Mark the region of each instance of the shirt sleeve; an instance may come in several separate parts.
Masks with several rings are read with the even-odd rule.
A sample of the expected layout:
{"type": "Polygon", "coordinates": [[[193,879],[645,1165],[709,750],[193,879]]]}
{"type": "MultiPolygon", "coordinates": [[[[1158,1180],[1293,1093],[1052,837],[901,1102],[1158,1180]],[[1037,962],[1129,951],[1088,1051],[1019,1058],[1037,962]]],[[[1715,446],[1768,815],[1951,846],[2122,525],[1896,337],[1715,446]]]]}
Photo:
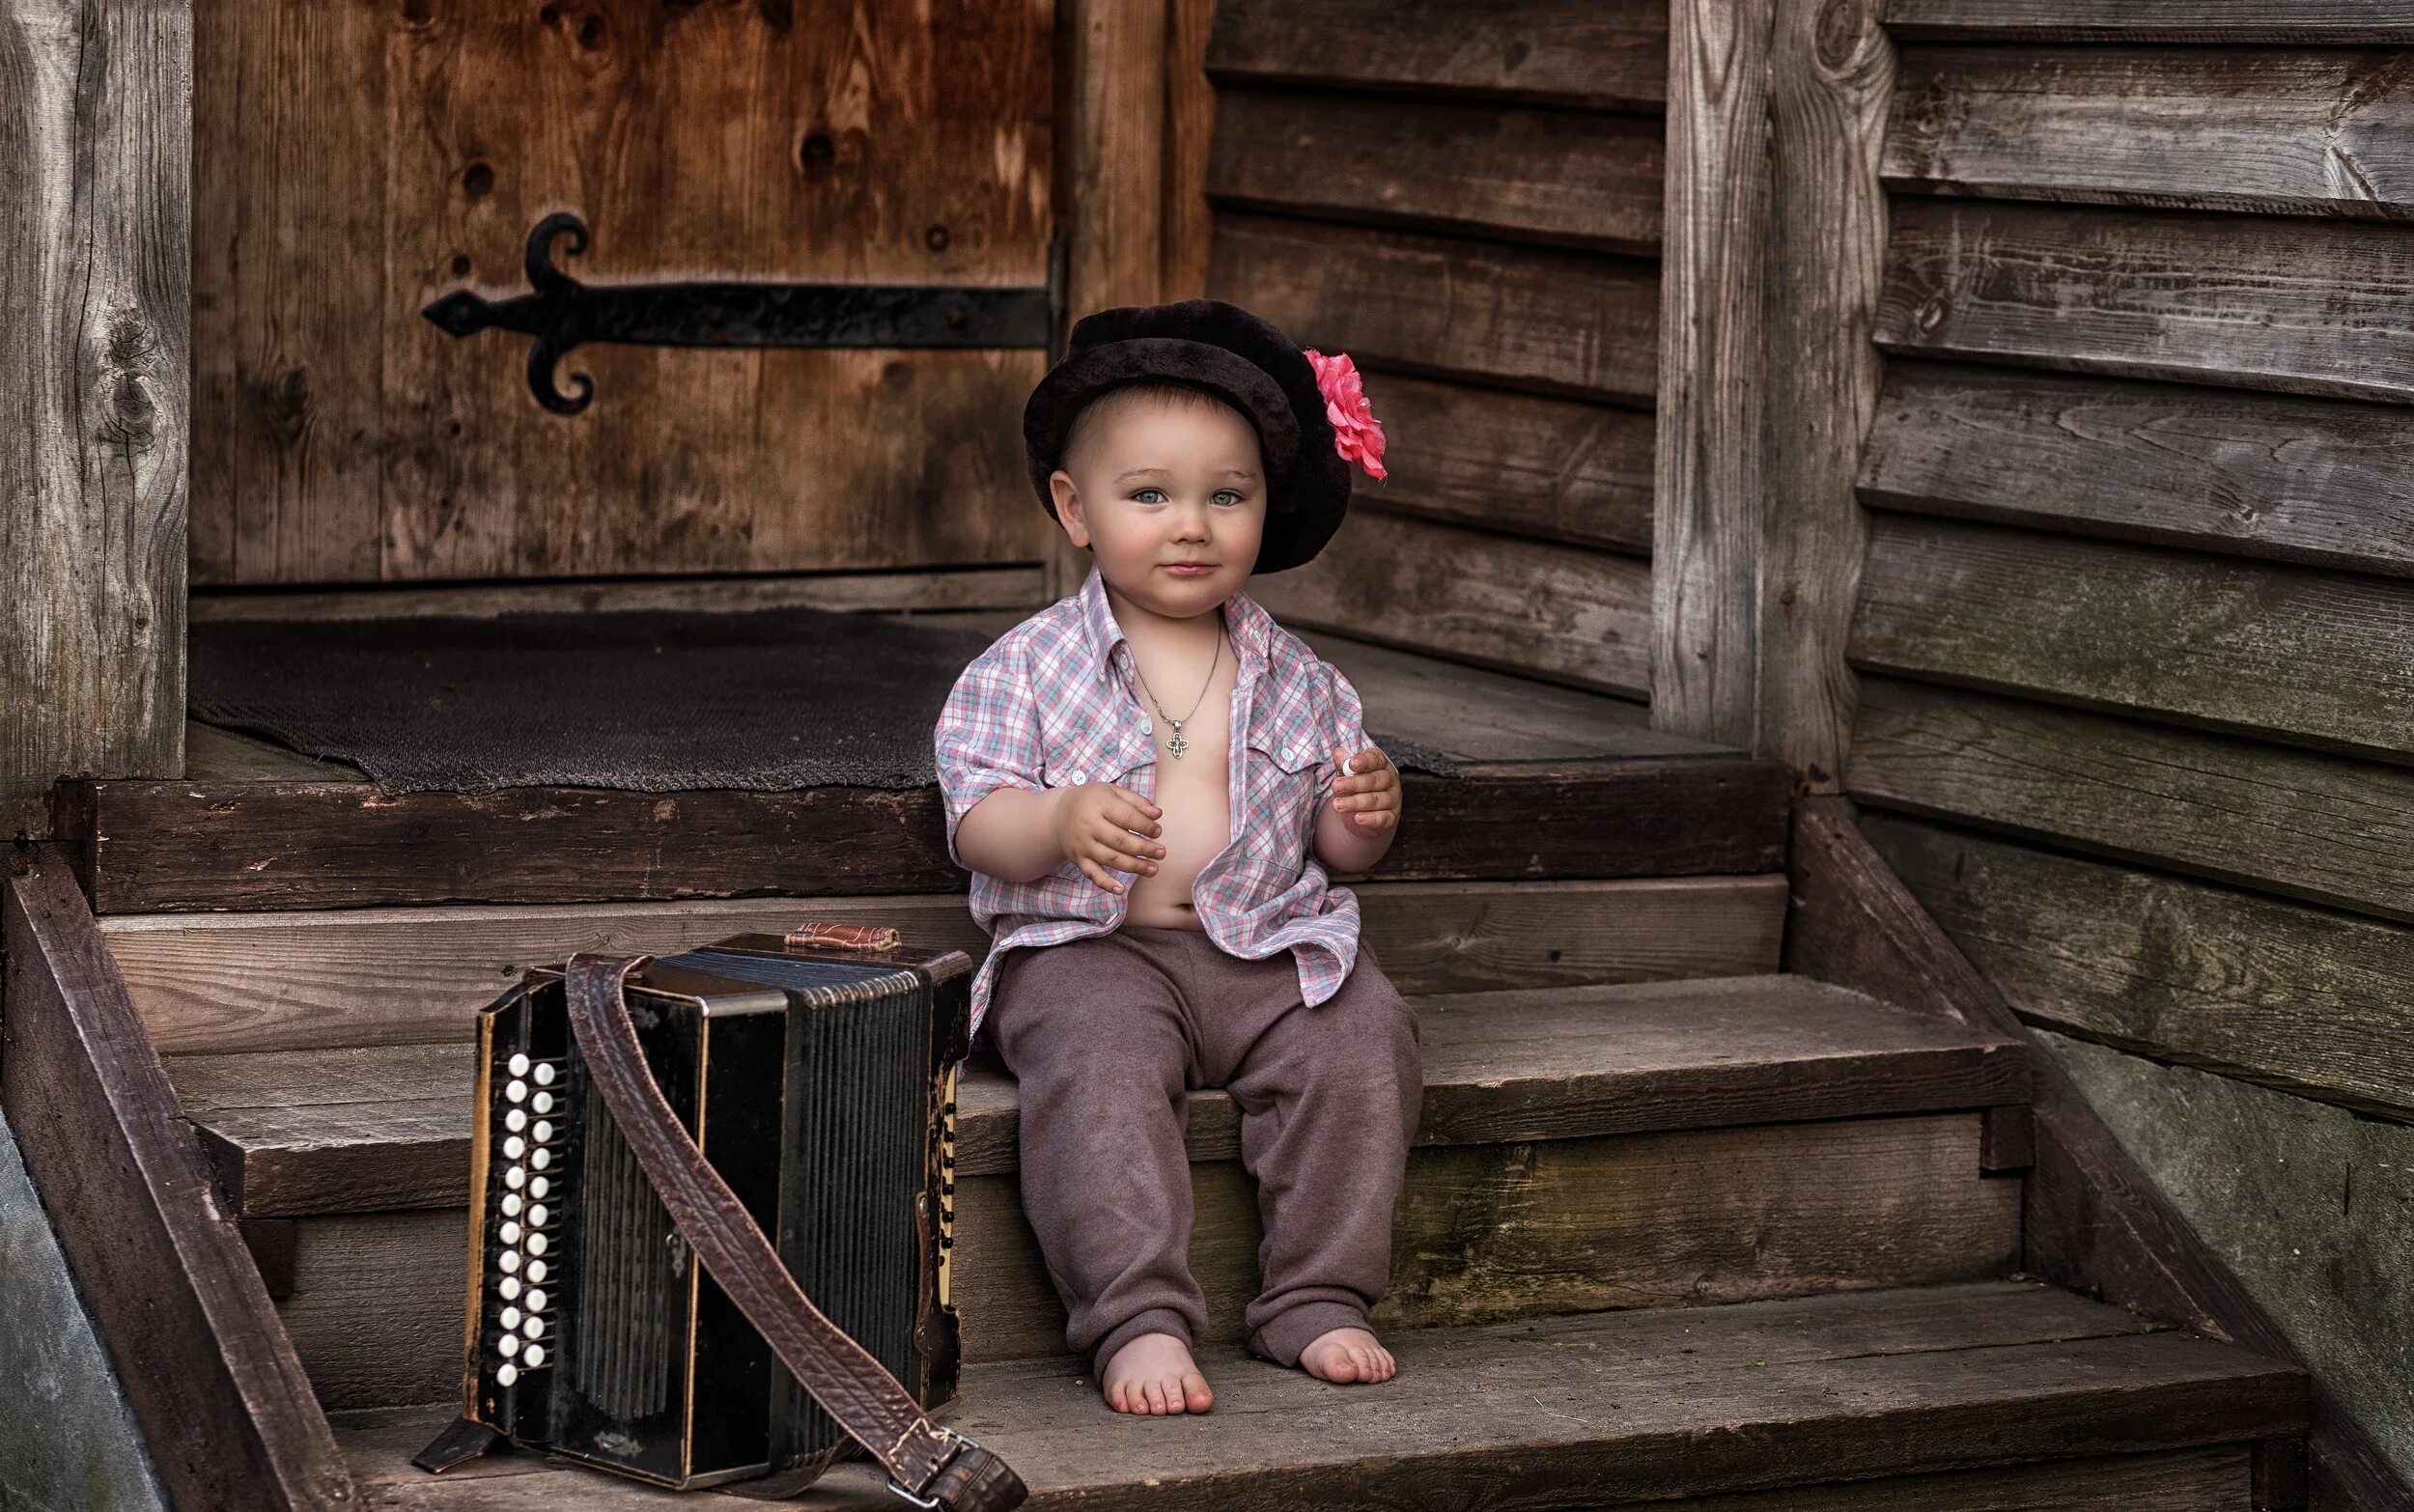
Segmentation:
{"type": "Polygon", "coordinates": [[[1330,662],[1320,662],[1329,685],[1330,724],[1326,732],[1325,746],[1318,768],[1318,802],[1328,799],[1341,774],[1332,759],[1332,750],[1336,747],[1347,753],[1358,753],[1372,744],[1364,729],[1361,700],[1348,677],[1330,662]]]}
{"type": "Polygon", "coordinates": [[[935,762],[944,803],[946,848],[951,860],[970,871],[956,848],[963,817],[988,795],[1003,785],[1044,791],[1039,772],[1041,745],[1032,687],[1018,649],[993,646],[970,663],[957,681],[935,726],[935,762]]]}

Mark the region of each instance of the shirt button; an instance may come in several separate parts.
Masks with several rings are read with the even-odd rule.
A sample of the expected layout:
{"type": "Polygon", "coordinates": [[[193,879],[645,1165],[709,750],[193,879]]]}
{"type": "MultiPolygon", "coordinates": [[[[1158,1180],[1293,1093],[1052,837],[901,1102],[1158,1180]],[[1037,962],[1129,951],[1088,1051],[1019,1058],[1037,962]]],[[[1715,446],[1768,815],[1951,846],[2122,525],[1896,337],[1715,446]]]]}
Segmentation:
{"type": "Polygon", "coordinates": [[[1073,785],[1080,785],[1087,782],[1087,776],[1085,772],[1080,770],[1076,770],[1070,773],[1070,780],[1073,785]]]}
{"type": "Polygon", "coordinates": [[[1141,722],[1140,729],[1143,734],[1153,734],[1153,721],[1145,717],[1141,722]]]}

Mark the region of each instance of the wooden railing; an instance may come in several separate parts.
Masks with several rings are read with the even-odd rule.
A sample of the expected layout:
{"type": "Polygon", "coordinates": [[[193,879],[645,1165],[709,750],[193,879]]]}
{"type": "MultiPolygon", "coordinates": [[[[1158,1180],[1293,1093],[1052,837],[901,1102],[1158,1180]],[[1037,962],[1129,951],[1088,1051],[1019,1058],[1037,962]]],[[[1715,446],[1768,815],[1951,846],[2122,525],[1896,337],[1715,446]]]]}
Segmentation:
{"type": "Polygon", "coordinates": [[[181,1118],[164,1071],[61,849],[44,846],[12,859],[0,899],[0,947],[5,949],[5,995],[0,997],[0,1102],[112,1364],[162,1487],[178,1512],[351,1507],[353,1486],[257,1267],[221,1201],[194,1130],[181,1118]]]}
{"type": "MultiPolygon", "coordinates": [[[[1799,798],[1790,854],[1791,894],[1784,968],[1853,988],[1914,1010],[1931,1011],[2029,1041],[2033,1050],[2032,1151],[2023,1222],[2025,1268],[2053,1281],[2300,1365],[2302,1357],[2117,1140],[2083,1094],[1991,983],[1946,935],[1857,828],[1853,800],[1840,795],[1799,798]]],[[[2257,1445],[2255,1507],[2414,1512],[2414,1497],[2316,1375],[2315,1427],[2302,1453],[2287,1442],[2257,1445]]]]}

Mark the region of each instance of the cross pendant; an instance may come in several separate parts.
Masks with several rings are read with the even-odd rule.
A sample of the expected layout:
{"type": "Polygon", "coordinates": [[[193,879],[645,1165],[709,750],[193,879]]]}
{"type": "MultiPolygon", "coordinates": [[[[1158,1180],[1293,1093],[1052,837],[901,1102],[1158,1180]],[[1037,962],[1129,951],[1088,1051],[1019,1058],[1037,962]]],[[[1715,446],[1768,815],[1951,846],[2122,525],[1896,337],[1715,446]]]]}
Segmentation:
{"type": "Polygon", "coordinates": [[[1189,747],[1189,742],[1179,732],[1178,725],[1175,732],[1170,738],[1167,746],[1170,753],[1177,758],[1181,757],[1189,747]]]}

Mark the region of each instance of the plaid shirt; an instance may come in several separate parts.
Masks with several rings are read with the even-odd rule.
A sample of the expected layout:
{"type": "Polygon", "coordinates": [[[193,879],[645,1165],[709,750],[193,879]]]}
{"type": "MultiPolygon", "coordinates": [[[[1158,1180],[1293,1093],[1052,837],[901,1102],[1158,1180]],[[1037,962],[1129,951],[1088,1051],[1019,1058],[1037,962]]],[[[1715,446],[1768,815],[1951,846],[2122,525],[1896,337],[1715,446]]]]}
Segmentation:
{"type": "MultiPolygon", "coordinates": [[[[1289,948],[1297,957],[1304,1002],[1319,1004],[1339,990],[1356,964],[1360,910],[1354,892],[1328,884],[1328,875],[1309,853],[1318,813],[1337,777],[1330,750],[1366,748],[1360,696],[1345,676],[1277,624],[1245,592],[1234,592],[1223,609],[1240,663],[1231,710],[1227,792],[1231,826],[1229,842],[1199,872],[1192,894],[1208,936],[1230,955],[1258,960],[1289,948]]],[[[1017,625],[968,665],[935,726],[936,764],[944,798],[947,853],[961,866],[956,837],[963,818],[987,794],[1006,784],[1035,791],[1097,781],[1121,784],[1155,801],[1157,746],[1127,642],[1094,566],[1081,590],[1017,625]]],[[[1109,892],[1069,860],[1027,884],[973,872],[969,907],[993,943],[973,981],[971,1014],[976,1032],[986,1015],[995,975],[1006,951],[1110,933],[1125,921],[1129,894],[1109,892]]],[[[1137,873],[1109,869],[1128,888],[1137,873]]]]}

